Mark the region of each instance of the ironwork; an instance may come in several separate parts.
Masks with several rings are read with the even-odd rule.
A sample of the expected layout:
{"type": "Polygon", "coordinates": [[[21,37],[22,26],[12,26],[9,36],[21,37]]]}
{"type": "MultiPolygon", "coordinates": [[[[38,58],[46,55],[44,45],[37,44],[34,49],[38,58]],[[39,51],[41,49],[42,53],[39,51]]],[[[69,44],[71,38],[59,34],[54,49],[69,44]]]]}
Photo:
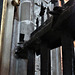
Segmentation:
{"type": "Polygon", "coordinates": [[[34,57],[35,59],[34,55],[35,51],[38,55],[41,55],[41,75],[51,75],[51,68],[50,64],[51,66],[50,61],[51,63],[50,59],[49,48],[50,50],[56,48],[60,46],[62,46],[63,52],[63,74],[66,75],[74,75],[74,66],[73,68],[74,62],[74,49],[73,42],[75,39],[75,34],[74,36],[75,30],[75,25],[74,27],[75,21],[74,22],[75,18],[75,4],[73,3],[72,5],[67,8],[69,9],[59,7],[55,8],[53,12],[54,12],[54,13],[53,18],[54,16],[54,15],[58,15],[58,18],[57,16],[55,21],[52,17],[51,17],[39,27],[33,32],[32,32],[30,40],[27,40],[29,41],[23,43],[23,48],[22,46],[20,50],[17,50],[17,56],[19,56],[19,58],[28,59],[29,61],[32,60],[32,61],[33,62],[29,63],[28,70],[29,74],[27,75],[34,75],[34,57]],[[25,57],[26,53],[28,58],[25,58],[25,57]],[[58,9],[61,9],[59,10],[58,12],[58,9]],[[60,12],[59,12],[60,10],[62,11],[60,12]],[[29,73],[31,72],[32,74],[29,73]],[[29,68],[30,66],[30,70],[29,68]],[[56,11],[57,10],[57,13],[56,11]],[[30,57],[31,56],[33,57],[30,57]]]}

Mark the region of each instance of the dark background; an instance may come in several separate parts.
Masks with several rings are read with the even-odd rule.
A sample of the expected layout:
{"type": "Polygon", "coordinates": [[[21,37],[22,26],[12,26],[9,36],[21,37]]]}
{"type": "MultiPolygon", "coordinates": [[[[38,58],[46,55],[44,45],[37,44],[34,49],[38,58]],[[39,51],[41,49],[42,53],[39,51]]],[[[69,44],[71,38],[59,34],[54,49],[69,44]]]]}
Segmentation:
{"type": "Polygon", "coordinates": [[[1,23],[2,11],[3,4],[3,0],[0,0],[0,30],[1,28],[1,23]]]}

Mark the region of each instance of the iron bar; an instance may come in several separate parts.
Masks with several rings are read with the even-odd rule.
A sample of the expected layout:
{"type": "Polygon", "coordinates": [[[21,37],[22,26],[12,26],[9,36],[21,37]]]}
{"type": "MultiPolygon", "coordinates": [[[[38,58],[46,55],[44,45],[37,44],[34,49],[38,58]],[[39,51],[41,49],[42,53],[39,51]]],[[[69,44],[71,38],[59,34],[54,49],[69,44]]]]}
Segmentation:
{"type": "Polygon", "coordinates": [[[62,7],[64,4],[64,0],[60,0],[61,2],[62,7]]]}
{"type": "Polygon", "coordinates": [[[74,61],[74,51],[73,38],[68,34],[63,34],[61,38],[62,38],[62,47],[63,61],[63,75],[74,75],[74,66],[73,68],[74,64],[73,61],[74,63],[73,59],[74,61]]]}
{"type": "Polygon", "coordinates": [[[39,26],[39,21],[37,17],[36,22],[36,26],[37,24],[36,28],[40,27],[39,26]]]}
{"type": "Polygon", "coordinates": [[[27,71],[27,75],[35,75],[35,52],[32,50],[28,50],[28,60],[27,71]]]}
{"type": "Polygon", "coordinates": [[[41,10],[39,15],[41,16],[41,26],[44,22],[44,13],[46,8],[43,6],[43,2],[41,2],[41,10]]]}
{"type": "Polygon", "coordinates": [[[46,44],[45,44],[41,46],[41,75],[51,75],[51,67],[50,64],[51,66],[50,55],[50,51],[47,46],[46,44]]]}
{"type": "Polygon", "coordinates": [[[49,11],[50,11],[48,6],[47,11],[47,19],[49,19],[49,11]]]}

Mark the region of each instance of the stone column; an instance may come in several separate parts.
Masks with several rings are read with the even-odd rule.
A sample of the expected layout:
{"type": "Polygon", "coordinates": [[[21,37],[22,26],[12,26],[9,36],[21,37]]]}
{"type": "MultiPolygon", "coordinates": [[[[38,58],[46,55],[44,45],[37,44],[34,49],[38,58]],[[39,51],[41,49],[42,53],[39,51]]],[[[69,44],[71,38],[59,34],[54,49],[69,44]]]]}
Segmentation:
{"type": "Polygon", "coordinates": [[[16,50],[14,50],[17,45],[17,43],[27,41],[30,39],[30,35],[33,30],[34,30],[33,17],[34,19],[33,14],[34,16],[33,7],[34,7],[33,4],[33,0],[20,0],[20,4],[18,13],[16,13],[20,16],[18,16],[19,18],[18,22],[17,20],[14,20],[13,36],[12,43],[11,58],[11,64],[10,75],[27,75],[27,64],[28,60],[22,59],[16,59],[14,56],[14,51],[16,50]],[[21,37],[22,34],[24,37],[25,38],[20,39],[21,37]]]}
{"type": "MultiPolygon", "coordinates": [[[[33,17],[32,19],[33,15],[33,9],[32,5],[33,1],[31,0],[21,0],[20,6],[19,9],[19,15],[20,27],[19,36],[21,39],[21,34],[25,36],[24,37],[23,40],[26,41],[28,41],[30,39],[30,35],[33,31],[34,30],[33,17]]],[[[29,60],[21,59],[19,60],[17,60],[17,66],[18,64],[17,71],[17,75],[27,75],[27,61],[29,60]]],[[[22,42],[20,40],[19,38],[19,42],[22,42]]]]}

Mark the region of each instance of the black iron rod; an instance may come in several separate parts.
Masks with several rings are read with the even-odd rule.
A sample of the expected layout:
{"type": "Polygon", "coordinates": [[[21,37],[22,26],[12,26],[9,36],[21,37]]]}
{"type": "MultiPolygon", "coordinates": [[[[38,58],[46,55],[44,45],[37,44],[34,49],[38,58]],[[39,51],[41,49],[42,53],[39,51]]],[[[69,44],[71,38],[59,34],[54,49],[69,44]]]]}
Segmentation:
{"type": "Polygon", "coordinates": [[[47,47],[46,45],[42,45],[41,50],[41,75],[51,75],[51,66],[50,55],[50,51],[47,47]]]}
{"type": "Polygon", "coordinates": [[[69,34],[63,34],[61,38],[62,38],[62,47],[63,61],[63,75],[74,75],[74,49],[73,40],[69,34]]]}
{"type": "Polygon", "coordinates": [[[62,7],[64,4],[64,0],[60,0],[61,2],[62,7]]]}
{"type": "Polygon", "coordinates": [[[37,17],[36,22],[36,28],[40,27],[39,26],[39,21],[37,17]]]}
{"type": "Polygon", "coordinates": [[[49,19],[49,6],[47,9],[47,19],[49,19]]]}
{"type": "Polygon", "coordinates": [[[27,75],[35,75],[35,52],[32,50],[28,50],[28,60],[27,71],[27,75]]]}

